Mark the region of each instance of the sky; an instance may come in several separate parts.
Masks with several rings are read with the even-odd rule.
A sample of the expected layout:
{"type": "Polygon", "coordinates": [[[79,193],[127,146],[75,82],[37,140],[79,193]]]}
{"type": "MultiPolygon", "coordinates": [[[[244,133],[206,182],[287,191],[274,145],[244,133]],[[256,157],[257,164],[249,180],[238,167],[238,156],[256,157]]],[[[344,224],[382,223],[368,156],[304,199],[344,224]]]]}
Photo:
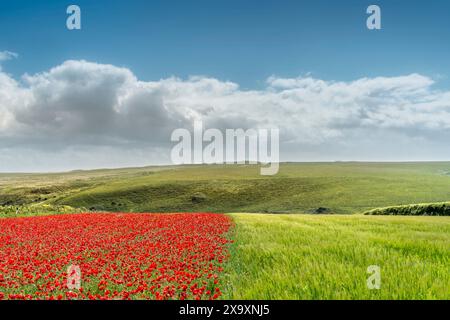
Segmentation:
{"type": "Polygon", "coordinates": [[[114,1],[0,1],[0,172],[21,171],[54,171],[170,163],[171,133],[175,128],[190,128],[194,120],[202,120],[209,128],[280,128],[280,157],[282,161],[383,161],[450,160],[450,77],[450,1],[373,1],[357,0],[335,1],[266,0],[114,1]],[[66,9],[71,3],[81,7],[82,30],[68,30],[66,9]],[[366,7],[376,3],[381,9],[382,30],[368,30],[366,7]]]}

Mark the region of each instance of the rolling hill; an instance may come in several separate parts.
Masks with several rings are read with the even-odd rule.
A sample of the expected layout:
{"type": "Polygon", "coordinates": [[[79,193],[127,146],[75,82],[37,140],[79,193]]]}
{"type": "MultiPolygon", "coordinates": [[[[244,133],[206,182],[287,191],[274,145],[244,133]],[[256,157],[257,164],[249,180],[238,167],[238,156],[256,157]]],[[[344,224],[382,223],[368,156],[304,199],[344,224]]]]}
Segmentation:
{"type": "Polygon", "coordinates": [[[85,210],[100,211],[147,212],[196,212],[200,211],[221,212],[319,213],[351,214],[364,212],[376,208],[421,203],[444,202],[450,200],[450,162],[396,163],[378,163],[336,162],[334,163],[282,163],[278,174],[274,176],[260,176],[258,165],[205,165],[148,167],[38,174],[0,174],[0,206],[3,212],[31,211],[42,212],[57,211],[62,209],[76,211],[85,210]]]}

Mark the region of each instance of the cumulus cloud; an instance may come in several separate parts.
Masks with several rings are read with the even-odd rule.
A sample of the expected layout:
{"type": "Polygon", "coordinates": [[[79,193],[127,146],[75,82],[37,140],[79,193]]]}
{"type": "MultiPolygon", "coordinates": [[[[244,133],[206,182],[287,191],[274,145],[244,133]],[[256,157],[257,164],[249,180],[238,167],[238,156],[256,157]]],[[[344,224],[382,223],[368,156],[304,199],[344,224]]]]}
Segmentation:
{"type": "MultiPolygon", "coordinates": [[[[241,90],[238,84],[213,78],[195,76],[185,79],[173,77],[156,81],[140,81],[129,69],[105,64],[70,60],[47,71],[31,75],[27,74],[18,80],[0,70],[0,171],[18,170],[23,171],[48,170],[162,163],[169,161],[171,131],[177,128],[191,128],[194,120],[203,120],[205,126],[223,130],[227,128],[269,128],[276,127],[280,128],[281,160],[431,160],[446,159],[450,154],[446,149],[446,142],[450,135],[450,91],[433,89],[434,80],[424,75],[414,74],[392,77],[364,78],[349,82],[320,80],[309,75],[296,78],[269,77],[265,88],[260,90],[241,90]]],[[[0,61],[8,58],[8,53],[0,52],[0,61]]]]}

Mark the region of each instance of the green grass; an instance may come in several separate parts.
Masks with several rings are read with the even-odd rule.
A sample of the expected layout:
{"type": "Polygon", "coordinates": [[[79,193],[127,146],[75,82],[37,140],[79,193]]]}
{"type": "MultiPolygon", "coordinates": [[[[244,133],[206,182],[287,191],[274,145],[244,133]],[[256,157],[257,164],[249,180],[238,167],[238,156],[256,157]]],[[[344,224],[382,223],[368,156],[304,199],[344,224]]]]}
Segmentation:
{"type": "Polygon", "coordinates": [[[4,206],[0,207],[0,218],[5,217],[15,217],[32,216],[36,216],[56,214],[79,213],[89,211],[85,208],[74,208],[69,206],[63,205],[37,204],[33,204],[29,205],[4,206]]]}
{"type": "Polygon", "coordinates": [[[234,232],[235,242],[231,248],[232,257],[226,269],[228,273],[224,299],[450,299],[450,217],[410,217],[343,215],[339,216],[313,215],[231,214],[237,226],[234,232]],[[381,269],[381,290],[368,290],[366,283],[368,276],[367,269],[368,265],[378,265],[381,269]]]}
{"type": "Polygon", "coordinates": [[[193,212],[197,211],[236,212],[313,213],[320,207],[327,208],[326,212],[342,214],[358,213],[380,207],[450,201],[450,162],[410,163],[375,163],[339,162],[337,163],[282,163],[278,174],[274,176],[260,176],[259,165],[204,165],[128,168],[112,170],[77,171],[66,173],[40,174],[0,174],[0,207],[21,205],[26,206],[38,204],[65,205],[75,208],[86,208],[95,211],[160,212],[193,212]]]}

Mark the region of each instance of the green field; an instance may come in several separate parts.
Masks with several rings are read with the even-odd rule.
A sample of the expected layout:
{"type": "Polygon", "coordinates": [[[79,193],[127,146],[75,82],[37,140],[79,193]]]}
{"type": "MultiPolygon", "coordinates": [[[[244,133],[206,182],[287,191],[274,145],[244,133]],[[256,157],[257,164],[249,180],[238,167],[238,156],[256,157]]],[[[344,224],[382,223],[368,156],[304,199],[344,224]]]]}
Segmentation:
{"type": "Polygon", "coordinates": [[[232,257],[227,269],[228,275],[228,285],[224,298],[233,299],[450,299],[450,217],[405,217],[345,215],[341,216],[314,215],[231,214],[236,223],[235,242],[232,248],[232,257]],[[366,282],[368,277],[367,268],[371,265],[379,265],[381,274],[381,286],[379,290],[368,290],[366,282]]]}
{"type": "Polygon", "coordinates": [[[200,165],[173,167],[153,167],[107,170],[83,171],[55,174],[0,174],[0,212],[15,211],[18,206],[23,206],[25,212],[30,212],[30,206],[40,213],[42,204],[54,206],[66,205],[78,209],[97,211],[156,212],[194,212],[198,211],[229,212],[314,213],[320,208],[326,213],[348,214],[361,212],[380,207],[418,203],[442,202],[450,200],[450,162],[420,163],[350,163],[287,163],[281,164],[279,173],[274,176],[260,176],[258,165],[200,165]]]}

